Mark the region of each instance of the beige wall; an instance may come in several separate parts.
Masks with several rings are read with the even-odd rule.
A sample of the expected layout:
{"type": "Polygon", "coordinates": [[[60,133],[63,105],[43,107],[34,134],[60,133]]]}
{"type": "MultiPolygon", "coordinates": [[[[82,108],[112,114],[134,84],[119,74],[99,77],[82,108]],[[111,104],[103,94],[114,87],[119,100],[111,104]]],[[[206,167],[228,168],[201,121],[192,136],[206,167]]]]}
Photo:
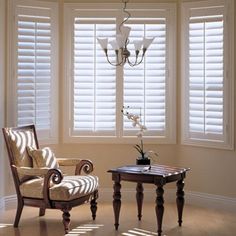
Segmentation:
{"type": "MultiPolygon", "coordinates": [[[[154,150],[158,152],[159,156],[157,162],[161,164],[166,164],[190,167],[192,172],[189,172],[186,181],[186,191],[192,191],[213,194],[236,198],[236,190],[235,186],[236,172],[236,155],[235,151],[230,151],[180,145],[180,137],[178,134],[177,145],[146,145],[147,150],[154,150]]],[[[102,145],[98,144],[94,145],[82,144],[65,144],[62,142],[63,128],[63,122],[61,117],[63,117],[63,108],[61,105],[60,110],[60,141],[58,145],[51,146],[59,157],[73,157],[90,158],[94,163],[96,168],[95,172],[100,178],[100,187],[105,188],[112,188],[112,184],[110,176],[107,172],[108,169],[121,165],[135,163],[135,159],[137,154],[131,145],[112,144],[102,145]]],[[[178,126],[177,130],[180,134],[180,118],[181,120],[180,105],[180,48],[178,46],[177,63],[177,92],[178,98],[177,111],[177,122],[178,126]]],[[[60,76],[63,75],[63,65],[62,56],[63,48],[60,46],[60,76]]],[[[60,78],[60,99],[63,100],[62,76],[60,78]]],[[[180,19],[178,19],[178,37],[177,44],[180,46],[179,36],[180,28],[180,19]]],[[[65,0],[65,2],[100,2],[98,1],[87,1],[65,0]]],[[[147,3],[144,0],[131,0],[130,3],[140,2],[147,3]]],[[[6,194],[12,194],[13,189],[9,189],[9,186],[6,190],[6,194]]],[[[103,0],[102,2],[122,2],[117,0],[103,0]]],[[[166,1],[160,1],[150,0],[147,2],[168,2],[166,1]]],[[[180,0],[167,1],[170,2],[177,2],[179,7],[180,0]]],[[[60,4],[62,4],[64,0],[59,0],[60,4]]],[[[125,183],[124,187],[131,186],[125,183]]],[[[60,28],[61,34],[62,39],[62,28],[60,28]]],[[[178,15],[180,10],[178,6],[178,15]]]]}
{"type": "MultiPolygon", "coordinates": [[[[0,128],[4,126],[4,115],[5,111],[4,102],[4,92],[5,80],[4,76],[5,62],[5,55],[4,51],[5,45],[5,0],[0,0],[0,128]]],[[[4,160],[3,141],[3,137],[0,130],[0,198],[5,195],[4,194],[4,184],[3,186],[4,180],[4,160]]]]}
{"type": "MultiPolygon", "coordinates": [[[[94,173],[98,175],[100,179],[100,186],[104,188],[111,188],[112,186],[111,177],[107,170],[114,167],[129,164],[134,164],[138,153],[134,149],[131,145],[107,144],[101,145],[97,144],[93,145],[63,144],[59,146],[53,146],[53,149],[57,152],[60,157],[75,157],[88,158],[92,160],[95,165],[95,171],[94,173]]],[[[158,163],[173,165],[176,164],[176,156],[177,146],[175,145],[170,146],[170,145],[164,146],[166,145],[147,145],[146,148],[148,150],[156,150],[160,156],[157,160],[158,163]]],[[[128,187],[128,184],[124,183],[124,187],[128,187]]]]}

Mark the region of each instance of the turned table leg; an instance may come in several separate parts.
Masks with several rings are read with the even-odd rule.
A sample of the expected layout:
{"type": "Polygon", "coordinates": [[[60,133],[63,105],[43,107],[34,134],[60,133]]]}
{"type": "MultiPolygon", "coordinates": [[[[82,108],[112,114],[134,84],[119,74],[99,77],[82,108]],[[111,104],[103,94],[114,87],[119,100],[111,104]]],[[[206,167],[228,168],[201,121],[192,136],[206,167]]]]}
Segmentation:
{"type": "Polygon", "coordinates": [[[121,193],[120,191],[121,187],[120,180],[115,180],[113,187],[114,191],[113,198],[113,207],[115,219],[115,229],[118,230],[119,224],[119,217],[121,205],[121,193]]]}
{"type": "Polygon", "coordinates": [[[164,196],[164,190],[162,185],[158,185],[156,191],[156,196],[157,194],[156,201],[156,214],[158,227],[157,234],[158,232],[158,236],[161,236],[162,230],[162,223],[164,211],[164,199],[163,194],[164,196]]]}
{"type": "Polygon", "coordinates": [[[177,196],[176,200],[178,213],[178,221],[180,227],[182,224],[182,218],[184,203],[184,190],[183,192],[184,184],[184,180],[182,179],[178,181],[177,182],[177,191],[176,196],[177,196]]]}
{"type": "Polygon", "coordinates": [[[142,183],[137,183],[136,192],[136,198],[138,210],[138,219],[141,220],[142,216],[142,207],[144,194],[143,193],[143,187],[142,183]]]}
{"type": "Polygon", "coordinates": [[[71,208],[64,208],[62,209],[63,213],[62,218],[63,216],[63,222],[65,233],[66,235],[69,231],[70,221],[70,215],[69,210],[70,212],[71,208]]]}
{"type": "Polygon", "coordinates": [[[91,201],[90,202],[90,209],[92,213],[92,217],[94,221],[96,219],[97,205],[98,194],[98,190],[96,190],[93,195],[93,197],[91,201]]]}

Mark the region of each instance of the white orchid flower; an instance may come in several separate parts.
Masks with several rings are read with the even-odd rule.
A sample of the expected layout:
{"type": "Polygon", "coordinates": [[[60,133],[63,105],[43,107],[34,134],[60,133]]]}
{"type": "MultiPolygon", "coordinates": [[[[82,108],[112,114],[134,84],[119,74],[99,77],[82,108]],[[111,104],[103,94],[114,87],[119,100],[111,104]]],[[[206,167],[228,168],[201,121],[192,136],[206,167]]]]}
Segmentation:
{"type": "Polygon", "coordinates": [[[144,151],[143,139],[143,135],[147,128],[146,126],[142,124],[140,116],[130,113],[126,110],[130,107],[128,105],[127,107],[123,107],[124,109],[120,111],[123,113],[124,117],[125,116],[130,120],[132,121],[132,126],[135,127],[139,128],[139,130],[136,135],[140,140],[140,145],[136,144],[134,147],[141,155],[142,158],[148,158],[150,153],[152,155],[158,156],[155,152],[151,151],[151,150],[147,152],[144,151]]]}
{"type": "Polygon", "coordinates": [[[132,120],[132,114],[127,114],[127,116],[126,114],[127,118],[132,120]]]}
{"type": "Polygon", "coordinates": [[[137,115],[132,115],[132,120],[138,122],[139,116],[137,115]]]}

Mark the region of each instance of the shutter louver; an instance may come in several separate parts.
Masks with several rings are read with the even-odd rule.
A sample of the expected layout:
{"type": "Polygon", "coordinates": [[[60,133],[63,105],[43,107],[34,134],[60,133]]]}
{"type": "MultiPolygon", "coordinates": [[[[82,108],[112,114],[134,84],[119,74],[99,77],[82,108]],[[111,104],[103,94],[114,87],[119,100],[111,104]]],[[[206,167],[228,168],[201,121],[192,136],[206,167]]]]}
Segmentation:
{"type": "Polygon", "coordinates": [[[17,99],[17,124],[20,126],[34,123],[38,129],[49,130],[51,126],[51,103],[50,99],[51,83],[51,46],[52,39],[51,30],[51,21],[50,16],[28,15],[18,14],[17,21],[17,99]]]}
{"type": "Polygon", "coordinates": [[[73,108],[74,125],[73,129],[75,134],[79,136],[92,136],[96,135],[100,136],[107,135],[115,135],[116,123],[116,70],[107,62],[103,51],[97,41],[97,37],[108,37],[110,38],[115,36],[116,32],[116,26],[113,19],[108,19],[102,20],[89,18],[90,19],[75,18],[74,29],[74,86],[73,90],[74,92],[73,97],[74,103],[73,108]]]}
{"type": "MultiPolygon", "coordinates": [[[[147,127],[148,130],[144,133],[147,137],[148,135],[155,136],[164,136],[166,128],[166,30],[165,19],[159,20],[155,23],[148,23],[148,21],[141,23],[134,23],[129,25],[131,28],[129,50],[134,53],[134,48],[133,41],[144,37],[150,38],[155,37],[155,39],[147,51],[143,63],[133,68],[128,65],[125,65],[124,70],[124,104],[132,109],[131,113],[140,114],[141,112],[142,121],[147,127]]],[[[137,133],[135,132],[131,124],[126,118],[124,121],[124,135],[129,135],[137,133]]],[[[135,60],[134,55],[130,57],[131,62],[135,60]]],[[[152,21],[156,21],[153,18],[152,21]]]]}
{"type": "Polygon", "coordinates": [[[194,17],[190,18],[189,29],[189,129],[192,137],[200,134],[207,135],[212,138],[221,140],[223,135],[224,125],[224,116],[223,112],[224,96],[224,61],[223,16],[215,16],[219,19],[213,21],[206,17],[198,17],[196,23],[194,17]]]}

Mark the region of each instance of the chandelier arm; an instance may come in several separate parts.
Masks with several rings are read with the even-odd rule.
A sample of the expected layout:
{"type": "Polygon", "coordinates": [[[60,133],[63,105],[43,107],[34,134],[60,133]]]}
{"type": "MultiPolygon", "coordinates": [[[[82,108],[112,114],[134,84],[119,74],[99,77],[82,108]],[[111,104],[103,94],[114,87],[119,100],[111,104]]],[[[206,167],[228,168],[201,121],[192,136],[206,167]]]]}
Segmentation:
{"type": "MultiPolygon", "coordinates": [[[[105,53],[107,61],[110,65],[115,66],[119,66],[124,64],[123,57],[121,62],[113,63],[110,61],[108,54],[108,50],[106,50],[105,53]]],[[[116,52],[116,57],[118,60],[117,54],[116,52]]]]}
{"type": "Polygon", "coordinates": [[[145,54],[147,50],[145,47],[143,50],[142,57],[140,61],[141,62],[139,62],[135,65],[138,65],[142,63],[145,56],[145,54]]]}
{"type": "Polygon", "coordinates": [[[138,59],[138,53],[136,53],[136,58],[134,63],[133,63],[128,59],[130,58],[127,59],[128,63],[131,67],[133,67],[142,63],[144,56],[144,54],[142,54],[142,57],[140,61],[138,62],[137,63],[138,59]]]}
{"type": "Polygon", "coordinates": [[[129,57],[127,60],[128,64],[132,67],[136,66],[137,58],[133,64],[129,59],[129,57]]]}
{"type": "Polygon", "coordinates": [[[119,66],[121,62],[119,63],[112,63],[109,59],[107,54],[106,58],[108,63],[113,66],[119,66]]]}
{"type": "Polygon", "coordinates": [[[136,58],[135,63],[130,62],[128,58],[128,64],[132,67],[136,66],[142,63],[144,58],[144,55],[142,55],[142,57],[140,61],[138,63],[136,58]]]}
{"type": "Polygon", "coordinates": [[[134,65],[136,66],[142,63],[144,58],[144,54],[143,53],[141,60],[136,64],[134,65]]]}

